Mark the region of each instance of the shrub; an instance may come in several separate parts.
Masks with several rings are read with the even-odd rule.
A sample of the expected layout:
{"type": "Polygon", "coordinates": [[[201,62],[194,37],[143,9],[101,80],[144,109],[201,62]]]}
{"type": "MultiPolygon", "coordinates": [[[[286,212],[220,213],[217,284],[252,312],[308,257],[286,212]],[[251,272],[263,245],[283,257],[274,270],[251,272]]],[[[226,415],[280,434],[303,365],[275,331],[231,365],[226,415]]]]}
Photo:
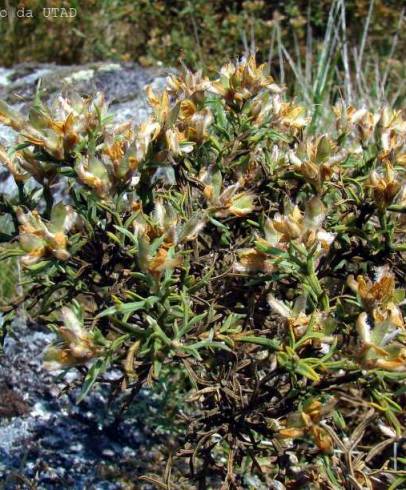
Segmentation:
{"type": "MultiPolygon", "coordinates": [[[[396,451],[404,436],[404,381],[406,374],[405,328],[403,319],[406,188],[404,179],[406,123],[401,114],[386,107],[377,113],[336,104],[331,110],[336,123],[318,135],[307,132],[310,121],[304,108],[285,98],[282,90],[252,57],[223,67],[214,80],[190,71],[169,78],[167,89],[159,95],[147,90],[153,115],[136,129],[130,122],[113,126],[101,94],[89,99],[60,96],[46,106],[36,99],[27,120],[2,103],[0,107],[0,121],[19,133],[18,146],[0,151],[1,160],[15,179],[18,195],[14,200],[1,195],[2,212],[14,226],[2,247],[1,258],[20,257],[25,309],[34,320],[46,323],[60,338],[44,355],[48,368],[79,369],[84,378],[81,400],[111,367],[121,369],[120,386],[135,393],[164,375],[175,381],[185,403],[175,422],[185,430],[178,437],[163,478],[151,475],[144,479],[164,488],[170,488],[173,455],[190,463],[177,468],[201,489],[222,483],[224,488],[261,487],[286,488],[394,488],[404,482],[403,459],[396,451]]],[[[9,328],[18,305],[10,304],[2,328],[9,328]]]]}

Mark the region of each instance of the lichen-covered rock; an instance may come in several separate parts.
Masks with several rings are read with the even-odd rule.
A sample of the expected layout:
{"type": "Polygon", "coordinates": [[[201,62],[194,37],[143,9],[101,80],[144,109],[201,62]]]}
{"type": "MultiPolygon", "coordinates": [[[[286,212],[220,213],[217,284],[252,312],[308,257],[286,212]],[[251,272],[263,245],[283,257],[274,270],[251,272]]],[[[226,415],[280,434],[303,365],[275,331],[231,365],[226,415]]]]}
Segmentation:
{"type": "Polygon", "coordinates": [[[4,353],[0,359],[0,487],[9,490],[16,488],[16,474],[42,489],[75,489],[92,488],[112,490],[126,488],[121,481],[126,476],[139,472],[139,455],[143,450],[145,436],[140,429],[139,421],[134,416],[116,419],[117,413],[108,403],[109,391],[107,384],[100,385],[80,404],[76,404],[79,388],[65,394],[64,389],[67,383],[74,383],[74,376],[65,377],[58,381],[42,367],[42,351],[53,339],[53,335],[26,325],[21,317],[15,326],[12,336],[6,338],[4,353]],[[9,405],[5,406],[7,397],[9,405]]]}

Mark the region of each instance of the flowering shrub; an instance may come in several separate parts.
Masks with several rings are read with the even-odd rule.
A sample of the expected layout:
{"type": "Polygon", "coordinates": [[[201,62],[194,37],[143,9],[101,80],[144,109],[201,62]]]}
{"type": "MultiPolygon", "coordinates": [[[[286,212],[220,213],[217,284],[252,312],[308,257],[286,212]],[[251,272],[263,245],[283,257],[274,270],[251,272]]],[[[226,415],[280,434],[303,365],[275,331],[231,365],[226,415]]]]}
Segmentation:
{"type": "MultiPolygon", "coordinates": [[[[394,488],[404,482],[403,460],[397,449],[404,439],[404,382],[406,375],[406,349],[403,311],[404,295],[406,212],[405,148],[406,122],[400,113],[384,107],[379,113],[338,105],[331,110],[337,124],[316,135],[307,134],[309,119],[304,108],[284,98],[283,91],[252,58],[224,66],[215,80],[188,71],[168,79],[167,89],[160,95],[147,91],[153,115],[136,129],[130,122],[116,126],[110,120],[102,94],[90,99],[60,96],[47,106],[36,101],[26,119],[1,103],[0,121],[19,132],[17,147],[0,150],[0,160],[14,177],[18,197],[1,196],[2,219],[11,227],[2,239],[1,259],[20,258],[24,307],[33,319],[46,323],[60,338],[44,355],[49,369],[79,369],[85,378],[80,399],[114,366],[123,373],[117,384],[134,393],[159,379],[162,372],[173,373],[186,404],[174,422],[185,428],[174,450],[176,457],[188,459],[189,466],[178,466],[200,489],[223,481],[223,488],[247,488],[250,477],[272,488],[394,488]]],[[[149,476],[143,478],[164,488],[171,488],[171,455],[165,477],[149,476]]],[[[9,328],[22,298],[6,306],[3,328],[9,328]]]]}

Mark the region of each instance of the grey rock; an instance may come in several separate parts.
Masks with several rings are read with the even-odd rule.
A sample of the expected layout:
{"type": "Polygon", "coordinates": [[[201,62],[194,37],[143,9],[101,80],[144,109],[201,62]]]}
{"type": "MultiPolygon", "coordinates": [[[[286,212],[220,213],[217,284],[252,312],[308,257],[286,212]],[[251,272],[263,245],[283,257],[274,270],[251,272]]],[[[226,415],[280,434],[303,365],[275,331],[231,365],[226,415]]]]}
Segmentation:
{"type": "MultiPolygon", "coordinates": [[[[13,328],[13,336],[7,336],[4,347],[4,354],[0,359],[0,384],[5,385],[30,406],[27,414],[0,418],[0,488],[15,489],[13,475],[17,474],[37,485],[38,489],[60,489],[107,488],[114,490],[122,488],[119,482],[103,476],[103,468],[110,467],[110,474],[126,474],[136,466],[138,449],[146,442],[138,419],[132,415],[117,419],[120,401],[109,407],[110,388],[108,383],[100,383],[81,404],[76,403],[80,387],[65,388],[76,381],[72,376],[59,379],[44,369],[42,363],[42,351],[55,338],[52,334],[27,325],[20,319],[13,328]]],[[[0,391],[0,403],[4,393],[0,391]]]]}
{"type": "MultiPolygon", "coordinates": [[[[60,91],[74,89],[82,95],[90,95],[98,91],[104,92],[108,101],[112,106],[137,100],[145,102],[144,87],[158,80],[164,81],[168,71],[160,68],[143,68],[134,63],[93,63],[85,65],[71,66],[62,66],[46,64],[34,64],[26,63],[8,70],[3,68],[0,72],[0,98],[11,104],[31,103],[35,95],[38,83],[40,80],[41,95],[45,100],[60,91]]],[[[137,120],[137,113],[132,114],[137,120]]]]}

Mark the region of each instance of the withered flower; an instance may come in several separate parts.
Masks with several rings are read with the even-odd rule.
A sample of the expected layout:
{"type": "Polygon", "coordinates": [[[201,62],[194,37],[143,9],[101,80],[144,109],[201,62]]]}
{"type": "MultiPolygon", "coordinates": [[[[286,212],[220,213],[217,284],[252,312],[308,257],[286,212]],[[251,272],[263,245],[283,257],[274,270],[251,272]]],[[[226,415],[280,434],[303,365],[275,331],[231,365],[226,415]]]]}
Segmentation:
{"type": "Polygon", "coordinates": [[[168,92],[180,100],[193,97],[200,99],[203,92],[211,89],[211,83],[207,77],[203,75],[201,70],[194,73],[185,68],[179,76],[171,75],[167,78],[167,82],[168,92]]]}
{"type": "Polygon", "coordinates": [[[45,224],[37,211],[29,211],[25,213],[20,207],[17,211],[17,216],[20,223],[19,232],[19,239],[21,247],[26,253],[21,260],[24,265],[30,265],[34,264],[49,253],[53,255],[60,260],[66,260],[71,256],[67,250],[67,238],[66,234],[73,226],[76,220],[76,215],[70,206],[65,206],[62,202],[53,207],[50,222],[45,224]]]}
{"type": "Polygon", "coordinates": [[[242,58],[242,60],[235,63],[230,63],[222,67],[219,74],[219,80],[212,82],[212,90],[216,93],[224,97],[228,103],[235,103],[240,105],[245,101],[257,95],[260,91],[265,89],[273,93],[280,93],[282,90],[274,81],[272,77],[265,74],[266,65],[257,66],[255,56],[252,55],[247,58],[242,58]]]}
{"type": "Polygon", "coordinates": [[[61,315],[64,325],[58,329],[58,333],[61,339],[61,343],[48,348],[44,356],[44,365],[48,370],[53,370],[85,364],[100,353],[100,349],[95,343],[91,332],[85,329],[83,325],[83,321],[73,309],[64,306],[61,311],[61,315]]]}
{"type": "Polygon", "coordinates": [[[384,174],[375,170],[371,172],[367,185],[371,190],[373,198],[378,208],[382,210],[391,205],[395,198],[401,187],[401,184],[391,164],[386,162],[384,174]]]}
{"type": "Polygon", "coordinates": [[[332,335],[335,327],[335,321],[325,312],[314,311],[310,314],[306,314],[306,308],[307,298],[303,295],[298,297],[295,301],[293,307],[290,307],[283,302],[279,300],[273,295],[269,294],[267,299],[272,311],[284,319],[286,325],[293,333],[296,339],[304,336],[310,326],[313,331],[323,333],[324,337],[321,339],[312,339],[307,342],[319,348],[324,352],[328,352],[329,346],[333,343],[334,339],[332,335]]]}
{"type": "Polygon", "coordinates": [[[325,207],[320,199],[315,196],[306,205],[304,215],[300,210],[298,206],[288,205],[288,214],[282,215],[278,213],[271,219],[266,222],[266,242],[269,241],[272,246],[280,246],[284,249],[291,241],[296,240],[309,248],[317,242],[319,246],[319,253],[328,250],[335,238],[335,234],[325,231],[322,226],[326,213],[325,207]]]}
{"type": "Polygon", "coordinates": [[[333,441],[329,433],[320,424],[321,419],[330,413],[336,402],[335,399],[331,399],[326,405],[317,400],[310,400],[306,402],[301,410],[288,416],[285,422],[286,428],[279,429],[279,437],[284,438],[297,438],[310,436],[321,451],[325,453],[330,453],[333,448],[333,441]]]}
{"type": "Polygon", "coordinates": [[[350,275],[347,280],[348,285],[359,297],[366,311],[371,312],[374,308],[379,307],[386,306],[395,299],[395,279],[394,275],[387,266],[376,268],[376,277],[374,282],[367,277],[359,275],[355,280],[354,275],[350,275]]]}
{"type": "Polygon", "coordinates": [[[359,360],[364,367],[369,369],[378,368],[390,371],[395,371],[406,372],[406,344],[397,340],[399,336],[405,338],[405,334],[404,321],[399,309],[391,304],[384,315],[375,315],[372,329],[370,320],[365,312],[361,313],[358,318],[356,326],[361,342],[361,350],[359,354],[359,360]]]}
{"type": "Polygon", "coordinates": [[[339,168],[338,164],[344,160],[348,154],[346,150],[339,150],[334,142],[325,135],[323,135],[314,140],[310,139],[300,144],[295,151],[291,150],[288,155],[289,160],[292,165],[294,170],[302,175],[306,181],[313,185],[316,190],[320,191],[324,182],[330,180],[339,172],[339,168]]]}

